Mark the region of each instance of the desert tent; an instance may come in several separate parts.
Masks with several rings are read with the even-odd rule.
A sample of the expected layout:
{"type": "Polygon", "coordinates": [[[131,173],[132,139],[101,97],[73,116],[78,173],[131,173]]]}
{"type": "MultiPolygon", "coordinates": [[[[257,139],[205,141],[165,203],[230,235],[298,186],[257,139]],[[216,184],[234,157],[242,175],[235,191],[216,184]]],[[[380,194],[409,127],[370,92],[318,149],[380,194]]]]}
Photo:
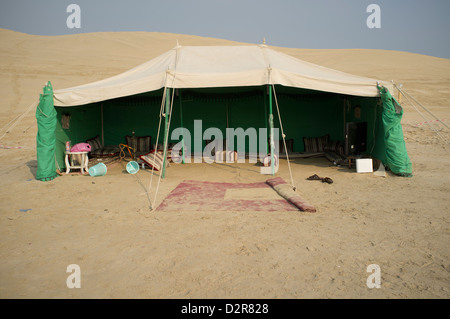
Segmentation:
{"type": "MultiPolygon", "coordinates": [[[[140,136],[151,136],[154,142],[157,134],[162,99],[169,97],[173,104],[171,128],[184,127],[193,132],[193,121],[199,119],[203,120],[203,128],[216,127],[224,131],[227,127],[258,128],[268,127],[273,99],[279,107],[278,112],[274,111],[274,124],[278,127],[280,114],[287,139],[293,141],[292,151],[305,152],[305,138],[328,136],[330,140],[344,142],[346,135],[346,123],[367,123],[364,127],[367,136],[365,151],[389,166],[385,148],[393,143],[386,143],[386,138],[393,138],[386,130],[382,120],[383,112],[392,112],[384,106],[393,97],[388,94],[393,88],[391,83],[348,74],[303,61],[272,49],[265,45],[247,45],[243,46],[178,46],[147,62],[121,74],[99,81],[66,89],[55,90],[53,93],[58,122],[56,130],[56,158],[59,166],[64,167],[64,145],[68,139],[74,144],[99,136],[103,145],[117,145],[125,142],[125,137],[133,132],[140,136]],[[379,88],[384,88],[388,97],[382,100],[379,88]]],[[[396,173],[410,175],[411,164],[403,151],[398,155],[402,164],[396,173]]],[[[396,149],[405,149],[401,126],[394,137],[396,149]]]]}

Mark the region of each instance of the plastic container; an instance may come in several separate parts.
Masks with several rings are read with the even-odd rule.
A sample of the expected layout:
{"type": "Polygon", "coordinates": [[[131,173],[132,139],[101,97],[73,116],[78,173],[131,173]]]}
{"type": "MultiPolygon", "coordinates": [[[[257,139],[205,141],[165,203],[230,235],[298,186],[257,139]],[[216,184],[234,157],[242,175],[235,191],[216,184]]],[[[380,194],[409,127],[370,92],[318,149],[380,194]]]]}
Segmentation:
{"type": "Polygon", "coordinates": [[[373,172],[373,163],[371,158],[367,158],[369,159],[356,159],[356,169],[357,173],[369,173],[373,172]]]}
{"type": "Polygon", "coordinates": [[[89,168],[89,175],[92,176],[104,176],[107,172],[107,168],[105,164],[103,163],[99,163],[89,168]]]}
{"type": "Polygon", "coordinates": [[[126,168],[127,172],[131,174],[135,174],[136,173],[139,171],[139,165],[138,163],[134,161],[131,161],[127,163],[126,168]]]}

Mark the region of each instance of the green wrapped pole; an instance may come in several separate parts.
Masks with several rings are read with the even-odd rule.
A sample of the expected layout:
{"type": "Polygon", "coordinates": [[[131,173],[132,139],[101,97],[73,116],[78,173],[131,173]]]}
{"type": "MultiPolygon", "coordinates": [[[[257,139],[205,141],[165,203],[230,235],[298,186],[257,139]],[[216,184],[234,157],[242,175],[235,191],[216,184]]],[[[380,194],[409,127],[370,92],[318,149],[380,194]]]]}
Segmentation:
{"type": "Polygon", "coordinates": [[[403,109],[400,105],[387,89],[379,86],[378,88],[380,93],[381,99],[383,103],[382,120],[384,131],[384,139],[386,151],[386,164],[392,172],[398,175],[406,177],[412,177],[412,164],[407,152],[402,129],[401,122],[403,113],[403,109]]]}
{"type": "Polygon", "coordinates": [[[166,91],[165,108],[165,115],[164,119],[165,123],[164,137],[163,148],[164,148],[163,153],[163,159],[162,178],[165,178],[166,166],[167,157],[167,153],[168,135],[169,135],[168,128],[169,120],[168,122],[169,117],[170,97],[170,91],[169,87],[166,91]]]}
{"type": "Polygon", "coordinates": [[[36,140],[37,164],[36,180],[49,181],[57,177],[55,160],[56,140],[55,132],[57,123],[56,117],[57,113],[54,107],[52,83],[48,81],[46,85],[43,89],[43,94],[40,95],[40,100],[36,110],[36,115],[38,130],[36,140]]]}
{"type": "MultiPolygon", "coordinates": [[[[264,105],[264,118],[268,118],[267,107],[267,102],[265,97],[266,95],[267,87],[266,90],[265,89],[263,97],[264,105]]],[[[270,153],[269,152],[269,147],[268,143],[265,143],[266,147],[266,154],[270,153]]],[[[267,133],[268,126],[266,120],[265,123],[265,127],[267,133]]],[[[266,140],[267,142],[267,139],[266,140]]]]}
{"type": "Polygon", "coordinates": [[[273,114],[272,95],[272,89],[269,84],[269,118],[270,138],[270,148],[271,160],[271,164],[272,176],[274,176],[274,140],[273,131],[274,127],[273,122],[273,114]]]}

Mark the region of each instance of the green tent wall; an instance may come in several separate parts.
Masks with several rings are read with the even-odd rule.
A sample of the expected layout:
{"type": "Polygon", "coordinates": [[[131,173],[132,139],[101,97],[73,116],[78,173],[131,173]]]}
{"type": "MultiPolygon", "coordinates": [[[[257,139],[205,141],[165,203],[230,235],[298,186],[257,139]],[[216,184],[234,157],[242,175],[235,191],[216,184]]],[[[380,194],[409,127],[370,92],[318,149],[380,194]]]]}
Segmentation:
{"type": "Polygon", "coordinates": [[[38,130],[36,141],[37,159],[38,165],[36,175],[36,179],[43,181],[49,181],[57,177],[55,159],[55,145],[56,147],[55,132],[57,122],[56,118],[57,112],[54,107],[53,98],[53,91],[51,83],[49,81],[43,89],[43,94],[40,95],[40,99],[36,111],[36,115],[38,130]]]}
{"type": "Polygon", "coordinates": [[[383,125],[384,129],[385,151],[386,156],[385,163],[391,170],[393,173],[407,177],[412,177],[412,165],[406,149],[401,122],[403,114],[403,109],[395,98],[393,98],[389,91],[382,87],[379,87],[381,98],[384,106],[382,116],[383,125]]]}

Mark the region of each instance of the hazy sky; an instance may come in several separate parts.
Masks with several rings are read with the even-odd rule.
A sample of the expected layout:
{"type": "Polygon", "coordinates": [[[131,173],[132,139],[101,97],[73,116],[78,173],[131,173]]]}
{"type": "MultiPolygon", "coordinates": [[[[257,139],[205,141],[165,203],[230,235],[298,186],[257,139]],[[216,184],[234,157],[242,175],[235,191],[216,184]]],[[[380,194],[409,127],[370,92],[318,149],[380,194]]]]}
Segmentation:
{"type": "Polygon", "coordinates": [[[267,0],[127,0],[0,0],[0,27],[31,34],[46,35],[56,35],[105,31],[147,31],[176,33],[212,37],[251,43],[261,43],[264,37],[269,45],[297,48],[364,48],[398,50],[450,58],[450,0],[267,0]],[[69,4],[78,4],[81,10],[80,15],[81,28],[68,28],[66,21],[71,14],[66,11],[69,4]],[[366,20],[373,13],[365,11],[370,4],[377,4],[380,8],[380,16],[381,28],[368,28],[366,20]]]}

